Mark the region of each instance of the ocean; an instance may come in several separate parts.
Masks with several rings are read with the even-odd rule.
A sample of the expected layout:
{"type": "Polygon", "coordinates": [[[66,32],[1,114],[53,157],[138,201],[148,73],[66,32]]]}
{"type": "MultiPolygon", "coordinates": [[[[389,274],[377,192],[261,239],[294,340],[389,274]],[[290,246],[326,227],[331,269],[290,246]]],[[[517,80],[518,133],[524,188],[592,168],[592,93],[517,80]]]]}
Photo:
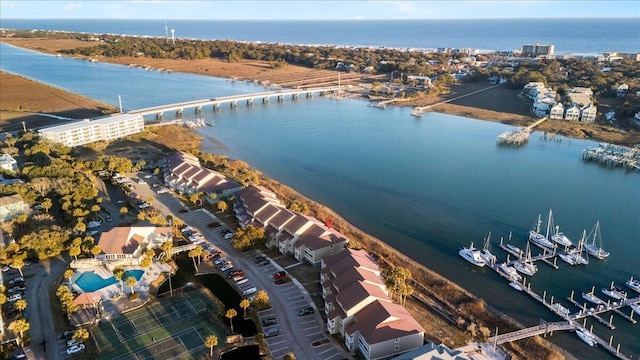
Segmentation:
{"type": "MultiPolygon", "coordinates": [[[[543,141],[539,132],[532,134],[530,142],[518,149],[495,146],[496,135],[511,128],[506,125],[435,113],[416,118],[409,116],[410,109],[390,107],[385,110],[367,107],[362,100],[336,100],[317,98],[224,109],[215,112],[207,108],[199,117],[215,120],[216,126],[198,129],[204,136],[216,138],[216,142],[205,141],[203,149],[243,160],[273,178],[330,207],[362,230],[375,236],[469,290],[495,307],[529,326],[538,324],[539,320],[558,321],[557,317],[525,296],[514,291],[500,278],[487,269],[475,268],[458,257],[457,250],[473,241],[478,246],[491,230],[494,251],[502,261],[507,257],[497,246],[498,239],[513,234],[513,242],[524,248],[527,230],[531,229],[540,213],[544,216],[552,207],[556,223],[576,243],[583,229],[588,231],[600,219],[605,247],[612,255],[605,261],[592,260],[587,267],[571,267],[561,262],[559,271],[539,263],[540,272],[530,279],[533,288],[563,302],[570,294],[608,286],[612,280],[621,285],[631,276],[640,277],[637,258],[640,253],[640,180],[637,174],[580,162],[580,150],[597,144],[591,141],[562,138],[562,142],[543,141]]],[[[189,100],[263,91],[258,85],[195,75],[159,72],[53,56],[0,44],[0,70],[15,73],[115,105],[121,95],[125,110],[189,100]]],[[[611,331],[590,320],[595,332],[605,339],[614,336],[614,344],[621,342],[621,351],[636,358],[640,355],[640,325],[632,325],[617,315],[614,320],[617,330],[611,331]]],[[[574,334],[557,332],[548,338],[582,359],[608,357],[605,351],[586,347],[574,334]]],[[[140,34],[147,32],[149,23],[142,22],[140,34]]],[[[184,112],[185,118],[195,118],[196,114],[184,112]]],[[[626,46],[630,49],[638,43],[629,41],[626,46]]],[[[135,22],[124,22],[135,30],[135,22]]],[[[587,53],[586,46],[576,50],[587,53]]],[[[202,29],[197,37],[204,38],[202,29]]]]}
{"type": "MultiPolygon", "coordinates": [[[[362,20],[346,21],[267,21],[167,20],[166,24],[180,38],[203,39],[222,39],[299,44],[432,49],[443,47],[506,51],[521,49],[524,44],[554,44],[556,53],[599,54],[605,52],[640,52],[640,18],[604,18],[600,19],[506,19],[480,20],[389,20],[367,21],[362,20]]],[[[102,33],[165,37],[165,20],[70,20],[0,19],[0,27],[16,29],[61,30],[75,32],[102,33]]]]}

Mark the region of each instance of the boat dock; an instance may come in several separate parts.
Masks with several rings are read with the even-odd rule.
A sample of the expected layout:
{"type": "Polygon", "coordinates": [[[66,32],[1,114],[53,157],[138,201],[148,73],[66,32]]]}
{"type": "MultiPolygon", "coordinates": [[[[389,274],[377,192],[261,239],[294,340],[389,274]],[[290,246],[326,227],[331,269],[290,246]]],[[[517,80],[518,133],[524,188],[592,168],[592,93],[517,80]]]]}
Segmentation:
{"type": "Polygon", "coordinates": [[[598,146],[582,150],[582,161],[594,161],[605,166],[618,167],[622,167],[631,170],[640,170],[640,148],[634,148],[604,143],[600,143],[598,146]]]}
{"type": "Polygon", "coordinates": [[[506,145],[519,146],[523,144],[528,141],[529,136],[535,127],[547,120],[547,116],[541,119],[526,127],[508,131],[501,134],[497,137],[497,143],[501,145],[506,145]]]}
{"type": "Polygon", "coordinates": [[[503,84],[496,84],[498,85],[493,85],[486,88],[474,91],[467,94],[462,95],[446,100],[433,104],[425,106],[418,106],[414,108],[411,114],[413,116],[419,117],[423,115],[423,113],[429,109],[437,106],[443,104],[451,102],[465,97],[473,95],[477,93],[489,90],[502,85],[503,84]]]}

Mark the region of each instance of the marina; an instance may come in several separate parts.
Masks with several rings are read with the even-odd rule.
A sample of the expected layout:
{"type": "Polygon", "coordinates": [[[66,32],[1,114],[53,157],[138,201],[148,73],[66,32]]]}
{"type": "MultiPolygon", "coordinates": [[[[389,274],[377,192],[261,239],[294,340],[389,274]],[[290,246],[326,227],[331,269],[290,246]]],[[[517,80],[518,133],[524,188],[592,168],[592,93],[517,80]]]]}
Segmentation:
{"type": "Polygon", "coordinates": [[[582,161],[593,161],[605,166],[616,167],[622,167],[628,170],[640,170],[640,148],[634,148],[604,143],[600,143],[598,146],[589,148],[582,150],[582,161]]]}

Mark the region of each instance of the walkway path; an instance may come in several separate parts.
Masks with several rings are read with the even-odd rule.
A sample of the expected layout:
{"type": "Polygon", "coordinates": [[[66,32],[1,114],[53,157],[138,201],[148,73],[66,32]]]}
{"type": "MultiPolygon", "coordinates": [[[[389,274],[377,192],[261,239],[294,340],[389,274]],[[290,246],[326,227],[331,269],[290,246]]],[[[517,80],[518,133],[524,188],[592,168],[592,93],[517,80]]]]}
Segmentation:
{"type": "Polygon", "coordinates": [[[454,101],[459,99],[479,93],[485,91],[495,88],[502,85],[503,84],[499,84],[491,86],[490,86],[486,88],[478,90],[462,95],[446,100],[433,104],[421,107],[415,107],[413,113],[415,115],[419,115],[423,112],[431,108],[436,106],[454,101]]]}

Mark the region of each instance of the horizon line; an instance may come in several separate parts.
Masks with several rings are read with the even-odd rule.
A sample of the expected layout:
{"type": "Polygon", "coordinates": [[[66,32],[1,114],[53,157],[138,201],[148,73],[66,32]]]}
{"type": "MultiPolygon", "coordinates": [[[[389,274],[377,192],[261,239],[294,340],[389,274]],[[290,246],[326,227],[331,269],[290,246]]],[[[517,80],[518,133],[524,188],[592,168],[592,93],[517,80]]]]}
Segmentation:
{"type": "MultiPolygon", "coordinates": [[[[557,17],[506,17],[484,18],[395,18],[391,19],[385,18],[376,18],[366,19],[362,18],[340,19],[259,19],[222,19],[210,18],[206,19],[194,18],[184,18],[170,19],[174,21],[262,21],[266,22],[273,21],[351,21],[355,22],[362,21],[401,21],[424,20],[543,20],[552,19],[556,20],[561,19],[640,19],[640,16],[592,16],[572,17],[561,16],[557,17]]],[[[82,17],[50,18],[34,18],[12,17],[4,18],[0,16],[0,20],[116,20],[114,21],[123,20],[152,21],[152,20],[167,21],[167,18],[99,18],[82,17]]]]}

